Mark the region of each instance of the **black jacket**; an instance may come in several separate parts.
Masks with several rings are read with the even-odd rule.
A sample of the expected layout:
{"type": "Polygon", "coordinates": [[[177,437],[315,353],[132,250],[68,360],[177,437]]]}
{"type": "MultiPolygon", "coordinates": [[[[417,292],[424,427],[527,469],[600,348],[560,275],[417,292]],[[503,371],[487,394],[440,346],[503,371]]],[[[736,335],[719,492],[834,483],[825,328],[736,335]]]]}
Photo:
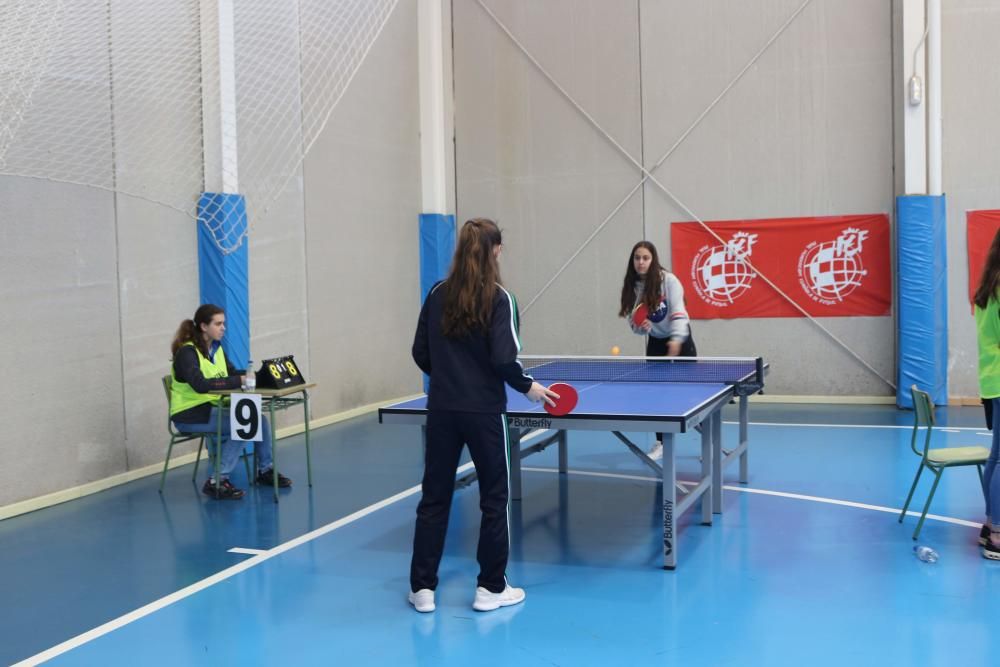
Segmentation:
{"type": "Polygon", "coordinates": [[[512,295],[499,286],[495,294],[489,331],[473,333],[460,338],[447,338],[442,331],[444,292],[439,281],[430,291],[421,310],[412,348],[412,356],[417,365],[431,377],[428,395],[428,409],[489,413],[500,413],[506,410],[505,382],[518,392],[527,393],[534,380],[525,373],[517,358],[520,348],[517,305],[512,295]]]}

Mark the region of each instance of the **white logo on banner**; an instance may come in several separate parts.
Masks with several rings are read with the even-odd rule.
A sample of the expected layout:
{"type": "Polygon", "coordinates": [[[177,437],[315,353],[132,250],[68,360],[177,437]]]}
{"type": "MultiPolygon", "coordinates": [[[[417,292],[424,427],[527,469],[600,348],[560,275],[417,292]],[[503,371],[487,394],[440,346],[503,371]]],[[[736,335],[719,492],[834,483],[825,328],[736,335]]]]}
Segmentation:
{"type": "Polygon", "coordinates": [[[867,273],[863,266],[861,257],[862,243],[869,235],[868,231],[855,228],[847,228],[842,231],[836,240],[822,243],[815,241],[809,243],[800,255],[798,263],[799,282],[806,294],[815,301],[827,305],[832,305],[842,301],[860,285],[862,279],[867,273]]]}
{"type": "Polygon", "coordinates": [[[692,262],[691,269],[692,284],[700,297],[710,305],[721,307],[730,305],[750,288],[752,281],[757,275],[744,260],[752,254],[752,249],[759,235],[745,232],[736,232],[725,245],[715,246],[706,245],[699,249],[692,262]]]}

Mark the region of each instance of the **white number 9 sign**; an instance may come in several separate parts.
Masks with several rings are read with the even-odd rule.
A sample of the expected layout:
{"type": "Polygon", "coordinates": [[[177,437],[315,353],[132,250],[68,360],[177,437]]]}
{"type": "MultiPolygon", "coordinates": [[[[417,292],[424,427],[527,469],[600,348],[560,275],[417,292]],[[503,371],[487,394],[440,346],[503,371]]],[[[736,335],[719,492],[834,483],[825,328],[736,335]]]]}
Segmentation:
{"type": "Polygon", "coordinates": [[[231,398],[230,417],[230,439],[241,441],[262,441],[261,428],[261,394],[233,394],[231,398]]]}

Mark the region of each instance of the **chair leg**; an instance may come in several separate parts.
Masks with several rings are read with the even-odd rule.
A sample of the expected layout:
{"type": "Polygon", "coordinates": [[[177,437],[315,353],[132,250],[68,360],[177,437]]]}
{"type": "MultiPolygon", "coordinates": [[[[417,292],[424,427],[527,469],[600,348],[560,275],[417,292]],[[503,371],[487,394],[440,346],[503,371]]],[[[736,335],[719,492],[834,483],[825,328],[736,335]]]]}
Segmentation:
{"type": "Polygon", "coordinates": [[[159,489],[159,493],[162,494],[165,482],[165,479],[168,468],[170,458],[173,445],[174,443],[172,438],[168,446],[168,450],[166,456],[160,482],[159,489]]]}
{"type": "Polygon", "coordinates": [[[221,446],[220,442],[217,438],[216,440],[213,470],[214,470],[213,474],[216,494],[218,497],[221,487],[221,446]]]}
{"type": "Polygon", "coordinates": [[[909,505],[911,501],[924,467],[923,460],[921,462],[910,490],[897,522],[902,523],[907,511],[909,505]]]}
{"type": "Polygon", "coordinates": [[[192,477],[192,481],[195,482],[197,481],[197,474],[200,461],[201,454],[204,444],[205,437],[203,435],[199,440],[199,446],[195,461],[195,463],[192,477]]]}
{"type": "Polygon", "coordinates": [[[248,487],[254,484],[254,480],[251,476],[251,472],[250,465],[245,449],[242,456],[245,468],[248,483],[248,487]]]}
{"type": "Polygon", "coordinates": [[[922,513],[913,535],[913,540],[917,539],[928,511],[937,486],[941,478],[942,470],[931,469],[935,474],[935,479],[928,496],[922,513]]]}

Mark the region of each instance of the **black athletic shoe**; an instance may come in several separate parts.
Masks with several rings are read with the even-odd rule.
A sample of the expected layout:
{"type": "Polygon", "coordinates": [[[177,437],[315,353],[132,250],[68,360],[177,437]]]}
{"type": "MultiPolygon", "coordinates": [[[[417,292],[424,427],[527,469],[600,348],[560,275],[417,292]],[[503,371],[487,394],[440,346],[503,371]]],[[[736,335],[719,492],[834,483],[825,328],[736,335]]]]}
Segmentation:
{"type": "Polygon", "coordinates": [[[994,545],[988,539],[987,542],[983,547],[983,557],[987,559],[1000,561],[1000,547],[994,545]]]}
{"type": "MultiPolygon", "coordinates": [[[[263,472],[258,472],[256,479],[257,483],[262,485],[273,486],[274,482],[274,472],[273,467],[263,472]]],[[[289,488],[292,484],[292,480],[278,473],[278,486],[281,488],[289,488]]]]}
{"type": "Polygon", "coordinates": [[[981,528],[981,530],[978,541],[981,546],[986,546],[989,541],[990,532],[990,528],[984,524],[981,528]]]}
{"type": "Polygon", "coordinates": [[[237,488],[227,479],[220,482],[218,491],[213,480],[209,479],[205,483],[202,489],[203,493],[217,500],[235,500],[240,499],[245,495],[243,490],[237,488]]]}

